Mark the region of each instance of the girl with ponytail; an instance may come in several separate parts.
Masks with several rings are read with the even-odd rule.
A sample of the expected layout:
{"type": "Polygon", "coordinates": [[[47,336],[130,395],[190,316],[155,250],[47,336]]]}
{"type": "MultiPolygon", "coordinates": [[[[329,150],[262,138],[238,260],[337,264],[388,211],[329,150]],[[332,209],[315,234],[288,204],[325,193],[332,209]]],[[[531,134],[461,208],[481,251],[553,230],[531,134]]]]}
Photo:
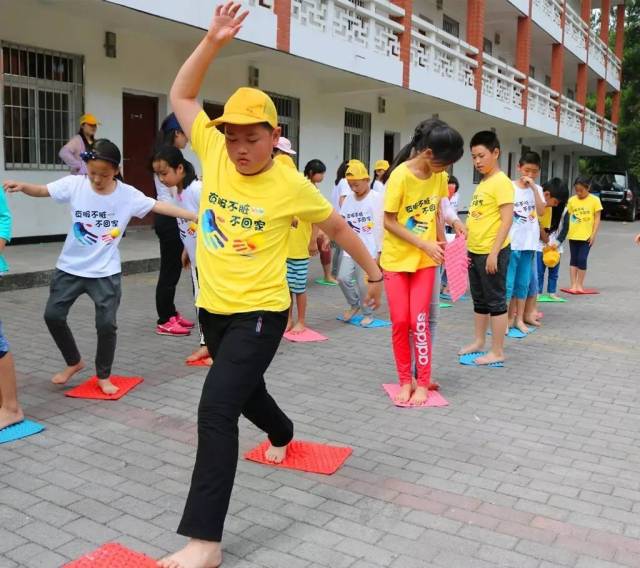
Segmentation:
{"type": "Polygon", "coordinates": [[[381,259],[392,324],[393,349],[400,386],[396,401],[418,405],[426,403],[431,379],[431,336],[429,328],[429,314],[436,270],[444,258],[444,225],[438,214],[441,200],[448,197],[448,177],[445,169],[461,158],[463,151],[463,140],[460,134],[441,120],[429,119],[418,124],[411,141],[398,154],[383,178],[386,188],[384,204],[384,235],[381,259]],[[415,389],[412,381],[411,354],[412,342],[415,353],[417,385],[415,389]]]}

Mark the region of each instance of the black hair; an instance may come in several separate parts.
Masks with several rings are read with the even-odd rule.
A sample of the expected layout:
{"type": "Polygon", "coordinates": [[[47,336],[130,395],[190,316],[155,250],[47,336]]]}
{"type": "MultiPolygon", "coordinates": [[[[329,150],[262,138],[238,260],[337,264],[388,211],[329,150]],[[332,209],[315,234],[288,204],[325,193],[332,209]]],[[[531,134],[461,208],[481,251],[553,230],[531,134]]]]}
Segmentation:
{"type": "Polygon", "coordinates": [[[456,185],[455,186],[456,193],[459,189],[459,182],[457,178],[455,176],[451,175],[450,174],[448,181],[449,185],[450,184],[456,185]]]}
{"type": "Polygon", "coordinates": [[[555,177],[545,182],[542,186],[543,192],[549,192],[551,198],[554,198],[558,200],[558,206],[552,209],[552,217],[549,231],[552,232],[556,231],[559,227],[565,207],[569,197],[569,189],[567,183],[560,178],[555,177]]]}
{"type": "Polygon", "coordinates": [[[500,143],[498,138],[495,132],[484,130],[476,133],[471,139],[470,144],[470,148],[477,146],[483,146],[492,152],[496,149],[500,149],[500,143]]]}
{"type": "Polygon", "coordinates": [[[117,168],[120,168],[121,156],[120,151],[116,144],[107,139],[97,139],[94,143],[92,149],[86,151],[81,154],[81,158],[86,162],[93,160],[100,160],[109,162],[117,168]]]}
{"type": "Polygon", "coordinates": [[[348,160],[344,160],[338,168],[336,174],[335,185],[339,185],[337,184],[345,177],[349,162],[348,160]]]}
{"type": "Polygon", "coordinates": [[[166,145],[156,151],[153,157],[153,162],[161,160],[167,162],[170,168],[176,169],[182,164],[185,173],[185,177],[183,181],[183,188],[187,188],[193,181],[197,180],[197,176],[193,165],[189,161],[185,159],[183,154],[180,149],[170,145],[166,145]]]}
{"type": "Polygon", "coordinates": [[[428,149],[432,151],[434,160],[442,164],[450,164],[459,160],[464,152],[464,141],[459,132],[441,120],[432,118],[421,122],[416,127],[411,141],[404,147],[400,151],[389,168],[381,179],[383,183],[387,182],[392,172],[402,163],[406,161],[416,153],[422,152],[428,149]]]}
{"type": "Polygon", "coordinates": [[[590,188],[591,183],[591,179],[587,176],[583,175],[579,175],[575,178],[573,186],[579,185],[583,186],[587,188],[590,188]]]}
{"type": "Polygon", "coordinates": [[[537,152],[529,150],[523,153],[519,160],[519,166],[523,166],[526,164],[537,165],[535,166],[541,167],[541,157],[537,152]]]}
{"type": "Polygon", "coordinates": [[[321,160],[317,159],[313,159],[307,163],[304,168],[304,176],[310,179],[315,174],[324,174],[326,171],[326,166],[321,160]]]}

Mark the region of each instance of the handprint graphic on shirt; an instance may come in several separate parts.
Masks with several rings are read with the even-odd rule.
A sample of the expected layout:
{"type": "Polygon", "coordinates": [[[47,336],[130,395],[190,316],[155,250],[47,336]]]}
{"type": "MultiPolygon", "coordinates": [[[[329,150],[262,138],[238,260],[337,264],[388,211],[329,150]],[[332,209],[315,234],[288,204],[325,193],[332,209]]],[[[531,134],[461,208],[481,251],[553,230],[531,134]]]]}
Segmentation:
{"type": "Polygon", "coordinates": [[[218,225],[218,221],[223,224],[224,220],[218,217],[217,220],[213,210],[207,208],[202,215],[202,227],[204,244],[208,250],[215,250],[224,248],[228,238],[222,231],[218,225]]]}
{"type": "MultiPolygon", "coordinates": [[[[88,230],[83,224],[79,222],[75,222],[72,228],[73,234],[77,241],[82,245],[91,245],[95,244],[98,240],[98,236],[88,230]]],[[[87,225],[90,227],[92,225],[87,225]]]]}
{"type": "Polygon", "coordinates": [[[243,256],[252,257],[255,252],[263,245],[264,241],[264,235],[254,235],[247,239],[235,239],[233,242],[233,247],[236,252],[243,256]]]}
{"type": "Polygon", "coordinates": [[[427,231],[428,227],[428,222],[419,221],[414,215],[407,220],[405,224],[406,228],[412,232],[419,235],[427,231]]]}
{"type": "Polygon", "coordinates": [[[347,220],[347,223],[348,225],[354,232],[359,233],[361,232],[361,229],[357,226],[352,223],[352,222],[347,220]]]}

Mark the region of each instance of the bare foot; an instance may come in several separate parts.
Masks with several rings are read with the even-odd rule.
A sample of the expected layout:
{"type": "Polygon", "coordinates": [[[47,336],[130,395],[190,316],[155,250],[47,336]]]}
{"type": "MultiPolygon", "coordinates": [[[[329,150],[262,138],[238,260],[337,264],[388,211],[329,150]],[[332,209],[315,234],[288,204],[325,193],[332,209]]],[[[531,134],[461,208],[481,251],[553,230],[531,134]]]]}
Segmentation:
{"type": "Polygon", "coordinates": [[[0,431],[10,426],[18,423],[24,421],[24,415],[22,409],[18,406],[16,410],[9,410],[5,408],[0,408],[0,431]]]}
{"type": "Polygon", "coordinates": [[[426,403],[428,396],[428,388],[426,387],[418,386],[411,397],[409,403],[413,405],[422,405],[426,403]]]}
{"type": "Polygon", "coordinates": [[[464,355],[470,353],[479,352],[483,351],[484,347],[484,341],[476,341],[459,350],[458,355],[464,355]]]}
{"type": "Polygon", "coordinates": [[[337,278],[336,280],[333,276],[331,276],[327,278],[325,276],[325,282],[333,283],[334,284],[338,284],[337,278]]]}
{"type": "Polygon", "coordinates": [[[371,316],[364,316],[359,325],[363,327],[367,327],[373,323],[374,322],[374,318],[371,316]]]}
{"type": "Polygon", "coordinates": [[[286,333],[290,332],[293,326],[293,321],[290,319],[289,319],[286,326],[285,330],[285,334],[286,333]]]}
{"type": "Polygon", "coordinates": [[[268,449],[265,452],[265,457],[267,461],[271,463],[278,464],[282,463],[286,457],[287,450],[287,446],[277,447],[270,445],[268,449]]]}
{"type": "Polygon", "coordinates": [[[104,394],[108,395],[112,395],[118,392],[119,388],[112,383],[110,379],[98,379],[98,385],[104,394]]]}
{"type": "Polygon", "coordinates": [[[359,307],[354,307],[356,308],[350,308],[344,311],[343,314],[343,318],[344,322],[349,322],[359,311],[359,307]]]}
{"type": "Polygon", "coordinates": [[[535,327],[539,327],[542,325],[540,321],[533,315],[534,316],[525,316],[524,319],[524,323],[535,327]]]}
{"type": "Polygon", "coordinates": [[[82,360],[75,365],[69,366],[65,368],[62,372],[58,373],[52,377],[52,383],[54,384],[63,385],[67,383],[70,378],[78,372],[84,369],[85,365],[82,360]]]}
{"type": "Polygon", "coordinates": [[[411,399],[412,393],[413,388],[411,383],[407,383],[409,384],[402,385],[399,391],[394,398],[395,402],[403,403],[407,403],[411,399]]]}
{"type": "Polygon", "coordinates": [[[306,332],[306,327],[304,322],[299,321],[290,329],[291,333],[295,334],[299,334],[304,332],[305,330],[306,332]]]}
{"type": "Polygon", "coordinates": [[[164,558],[158,562],[158,566],[162,568],[218,568],[222,562],[221,544],[218,542],[191,539],[183,549],[172,555],[164,558]]]}
{"type": "Polygon", "coordinates": [[[494,363],[500,362],[504,362],[504,357],[498,356],[492,353],[493,352],[488,352],[483,356],[476,358],[473,362],[477,365],[488,365],[494,363]]]}
{"type": "Polygon", "coordinates": [[[554,293],[553,294],[549,294],[549,297],[556,300],[562,299],[561,298],[558,294],[554,293]]]}
{"type": "Polygon", "coordinates": [[[193,362],[198,361],[207,357],[209,357],[209,352],[207,346],[202,346],[195,351],[189,356],[187,357],[186,362],[193,362]]]}
{"type": "Polygon", "coordinates": [[[528,334],[530,333],[530,329],[526,326],[524,321],[518,321],[515,327],[523,333],[528,334]]]}

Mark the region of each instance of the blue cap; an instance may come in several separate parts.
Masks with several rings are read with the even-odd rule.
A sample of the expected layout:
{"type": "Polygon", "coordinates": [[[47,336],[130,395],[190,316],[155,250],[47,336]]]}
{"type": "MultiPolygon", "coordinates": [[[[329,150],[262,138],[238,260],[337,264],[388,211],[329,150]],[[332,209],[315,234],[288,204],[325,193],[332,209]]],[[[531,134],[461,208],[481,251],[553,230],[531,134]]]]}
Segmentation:
{"type": "Polygon", "coordinates": [[[175,115],[175,113],[171,113],[166,117],[162,123],[161,127],[162,131],[166,132],[175,131],[183,131],[183,130],[178,121],[175,115]]]}

